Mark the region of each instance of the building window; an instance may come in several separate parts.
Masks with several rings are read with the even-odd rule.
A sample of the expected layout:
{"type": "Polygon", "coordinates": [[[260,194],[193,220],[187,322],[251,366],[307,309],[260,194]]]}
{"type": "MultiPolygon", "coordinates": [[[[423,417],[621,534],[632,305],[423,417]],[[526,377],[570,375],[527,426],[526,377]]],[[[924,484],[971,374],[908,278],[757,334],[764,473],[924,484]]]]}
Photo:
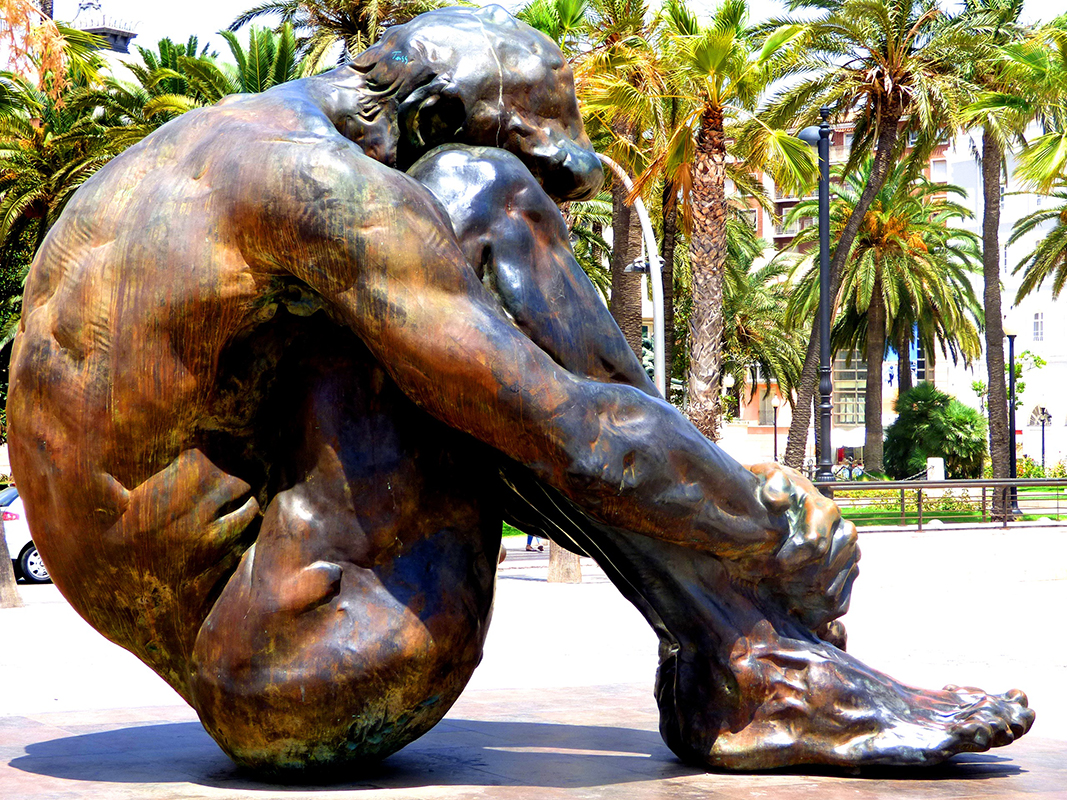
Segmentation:
{"type": "Polygon", "coordinates": [[[1043,341],[1043,335],[1044,331],[1043,326],[1043,312],[1038,312],[1034,314],[1033,329],[1033,341],[1038,342],[1043,341]]]}
{"type": "Polygon", "coordinates": [[[833,423],[840,425],[854,425],[863,424],[864,416],[867,370],[865,362],[857,352],[850,353],[839,353],[833,363],[833,423]]]}
{"type": "Polygon", "coordinates": [[[947,160],[935,160],[931,162],[931,174],[930,178],[932,182],[939,183],[946,183],[948,180],[947,160]]]}
{"type": "Polygon", "coordinates": [[[852,145],[854,140],[854,133],[844,133],[844,146],[847,150],[851,150],[852,145]]]}
{"type": "Polygon", "coordinates": [[[757,209],[746,209],[742,214],[750,226],[755,230],[757,229],[757,209]]]}
{"type": "Polygon", "coordinates": [[[775,396],[773,385],[770,392],[765,392],[761,389],[759,393],[758,420],[759,425],[774,425],[774,414],[773,399],[775,396]]]}

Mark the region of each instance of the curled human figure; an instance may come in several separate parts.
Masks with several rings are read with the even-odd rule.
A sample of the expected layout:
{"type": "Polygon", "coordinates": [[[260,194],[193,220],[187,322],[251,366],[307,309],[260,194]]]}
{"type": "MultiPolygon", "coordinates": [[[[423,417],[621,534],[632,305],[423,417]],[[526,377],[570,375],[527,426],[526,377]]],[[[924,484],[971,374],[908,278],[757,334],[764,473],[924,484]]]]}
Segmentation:
{"type": "Polygon", "coordinates": [[[208,731],[238,763],[269,772],[349,767],[390,754],[434,726],[457,698],[480,659],[491,608],[502,517],[592,555],[656,629],[662,641],[657,687],[664,739],[681,757],[710,765],[747,768],[803,763],[924,763],[1005,742],[1027,730],[1033,717],[1023,699],[956,689],[924,693],[896,684],[819,638],[846,609],[858,558],[855,529],[798,474],[771,465],[747,470],[722,453],[658,395],[574,259],[556,201],[589,197],[603,178],[579,118],[570,71],[555,45],[498,8],[438,10],[392,30],[348,67],[187,113],[113,160],[79,190],[41,248],[27,281],[22,327],[13,356],[9,409],[11,453],[36,542],[60,590],[92,625],[150,665],[195,707],[208,731]]]}

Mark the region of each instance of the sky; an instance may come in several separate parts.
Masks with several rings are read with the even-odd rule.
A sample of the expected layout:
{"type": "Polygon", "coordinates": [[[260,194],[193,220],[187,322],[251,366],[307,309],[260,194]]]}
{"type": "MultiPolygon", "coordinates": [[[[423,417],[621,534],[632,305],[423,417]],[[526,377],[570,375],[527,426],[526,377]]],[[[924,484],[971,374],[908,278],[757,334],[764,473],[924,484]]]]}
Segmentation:
{"type": "MultiPolygon", "coordinates": [[[[223,55],[229,55],[224,41],[214,33],[228,26],[238,14],[249,8],[259,4],[259,0],[183,0],[179,2],[145,2],[141,0],[100,0],[103,13],[106,17],[131,24],[138,35],[134,42],[142,46],[153,47],[158,40],[167,36],[176,41],[184,41],[193,33],[203,42],[210,40],[214,49],[223,55]]],[[[1046,19],[1067,10],[1067,0],[1027,0],[1026,16],[1036,20],[1046,19]]],[[[778,0],[749,0],[753,23],[783,13],[784,4],[778,0]]],[[[54,0],[54,14],[57,19],[70,21],[78,11],[78,0],[54,0]]],[[[715,0],[696,0],[691,3],[694,8],[713,7],[715,0]]],[[[502,5],[512,8],[522,5],[522,0],[503,0],[502,5]]]]}

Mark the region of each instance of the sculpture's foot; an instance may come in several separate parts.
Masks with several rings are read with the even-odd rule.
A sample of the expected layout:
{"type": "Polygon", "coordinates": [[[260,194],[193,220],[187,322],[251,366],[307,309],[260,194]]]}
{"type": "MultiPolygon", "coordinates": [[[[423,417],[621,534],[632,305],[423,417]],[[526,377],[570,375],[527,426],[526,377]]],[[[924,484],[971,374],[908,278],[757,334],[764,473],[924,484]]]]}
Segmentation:
{"type": "MultiPolygon", "coordinates": [[[[710,766],[731,769],[762,769],[802,764],[854,766],[873,765],[932,765],[961,752],[981,751],[1010,743],[1027,732],[1036,717],[1022,691],[993,695],[977,689],[948,686],[938,692],[911,688],[873,669],[829,644],[780,636],[766,620],[734,643],[729,661],[739,695],[738,707],[724,719],[717,733],[681,722],[674,735],[690,736],[686,756],[710,766]]],[[[675,686],[684,693],[681,680],[675,686]]]]}

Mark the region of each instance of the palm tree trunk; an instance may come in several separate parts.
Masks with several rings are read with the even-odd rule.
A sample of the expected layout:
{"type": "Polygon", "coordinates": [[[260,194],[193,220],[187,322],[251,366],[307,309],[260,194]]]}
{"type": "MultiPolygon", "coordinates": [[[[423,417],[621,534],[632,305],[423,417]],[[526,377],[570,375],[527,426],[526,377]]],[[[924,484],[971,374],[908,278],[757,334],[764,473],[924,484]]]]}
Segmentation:
{"type": "Polygon", "coordinates": [[[641,274],[637,272],[626,272],[625,268],[641,254],[641,230],[637,216],[626,202],[627,191],[620,181],[613,179],[612,188],[613,218],[613,247],[610,261],[611,279],[611,294],[609,310],[630,346],[640,359],[642,352],[641,274]]]}
{"type": "Polygon", "coordinates": [[[907,334],[903,336],[898,348],[898,397],[913,388],[910,352],[911,337],[907,334]]]}
{"type": "Polygon", "coordinates": [[[17,588],[11,557],[7,547],[2,521],[0,521],[0,609],[20,607],[22,603],[17,588]]]}
{"type": "Polygon", "coordinates": [[[875,280],[870,303],[867,312],[867,327],[865,409],[864,415],[865,425],[864,467],[867,472],[883,472],[882,380],[882,369],[886,338],[886,309],[882,293],[881,278],[875,280]]]}
{"type": "MultiPolygon", "coordinates": [[[[892,161],[893,150],[898,136],[898,125],[904,110],[897,104],[888,109],[883,116],[870,178],[849,218],[833,251],[830,266],[831,319],[837,306],[836,301],[843,275],[843,268],[867,211],[888,176],[892,161]]],[[[798,397],[788,435],[787,445],[783,460],[785,464],[798,469],[802,466],[807,443],[807,435],[811,420],[812,403],[817,393],[819,374],[819,326],[813,323],[798,387],[798,397]]]]}
{"type": "Polygon", "coordinates": [[[692,275],[693,306],[690,321],[690,357],[688,379],[688,416],[695,426],[710,439],[717,440],[721,409],[719,393],[723,328],[722,306],[723,272],[726,255],[725,148],[722,109],[709,106],[703,113],[694,162],[692,191],[693,233],[690,244],[692,275]]]}
{"type": "MultiPolygon", "coordinates": [[[[983,256],[985,339],[988,380],[987,411],[988,416],[992,470],[994,478],[1008,478],[1010,469],[1010,440],[1003,340],[1004,336],[1001,302],[999,229],[1000,221],[1000,179],[1003,157],[1000,146],[986,129],[983,133],[982,167],[983,189],[983,256]]],[[[996,497],[994,503],[994,514],[1004,511],[1003,503],[996,497]]]]}
{"type": "Polygon", "coordinates": [[[663,234],[661,248],[663,261],[662,270],[662,280],[664,303],[664,312],[665,366],[667,398],[670,399],[670,384],[673,371],[673,360],[675,340],[674,320],[673,277],[674,254],[677,235],[678,211],[675,195],[677,187],[666,181],[662,196],[663,220],[663,234]]]}

